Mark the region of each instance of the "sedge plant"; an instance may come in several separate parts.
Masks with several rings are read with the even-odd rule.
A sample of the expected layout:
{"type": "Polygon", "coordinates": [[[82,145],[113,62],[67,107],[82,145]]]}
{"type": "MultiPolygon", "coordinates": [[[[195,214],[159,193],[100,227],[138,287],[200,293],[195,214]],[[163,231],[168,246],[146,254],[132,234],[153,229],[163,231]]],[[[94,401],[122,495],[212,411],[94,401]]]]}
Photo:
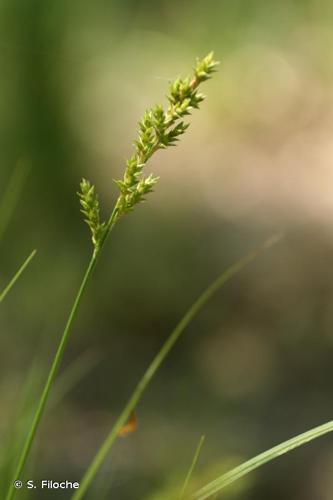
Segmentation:
{"type": "Polygon", "coordinates": [[[134,150],[133,154],[126,163],[123,178],[115,181],[120,191],[111,214],[106,220],[102,220],[100,206],[95,186],[86,179],[81,180],[79,195],[82,212],[91,232],[92,246],[91,256],[87,266],[70,312],[50,369],[22,450],[19,456],[12,483],[9,485],[6,500],[12,500],[15,494],[14,481],[20,477],[23,471],[33,443],[47,403],[53,383],[57,373],[77,315],[83,295],[90,281],[103,248],[110,232],[122,216],[130,212],[152,192],[158,180],[153,174],[146,175],[144,170],[151,157],[159,150],[174,146],[190,125],[183,120],[195,109],[199,107],[205,96],[197,90],[201,84],[211,78],[218,64],[214,59],[212,52],[195,64],[193,75],[184,79],[178,78],[170,84],[169,92],[167,96],[168,104],[166,108],[157,105],[145,112],[143,117],[139,123],[138,137],[134,144],[134,150]]]}

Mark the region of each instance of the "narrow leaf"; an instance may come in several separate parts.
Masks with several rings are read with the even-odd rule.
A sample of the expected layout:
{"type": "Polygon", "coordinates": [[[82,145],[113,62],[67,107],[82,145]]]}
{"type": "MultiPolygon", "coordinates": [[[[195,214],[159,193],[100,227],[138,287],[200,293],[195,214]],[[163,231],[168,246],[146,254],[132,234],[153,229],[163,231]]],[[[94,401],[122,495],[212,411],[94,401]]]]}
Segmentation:
{"type": "Polygon", "coordinates": [[[37,250],[33,250],[32,252],[22,265],[8,284],[5,288],[0,295],[0,303],[1,303],[14,285],[31,261],[35,255],[37,250]]]}
{"type": "Polygon", "coordinates": [[[281,239],[282,235],[278,234],[268,239],[263,245],[236,262],[228,268],[212,283],[204,290],[190,307],[171,333],[146,370],[133,392],[118,418],[111,429],[85,473],[80,483],[80,489],[76,491],[72,497],[72,500],[81,500],[84,496],[90,485],[111,449],[119,434],[120,429],[125,425],[131,414],[141,399],[146,389],[167,356],[183,332],[202,309],[213,295],[227,282],[255,259],[259,255],[275,244],[281,239]]]}
{"type": "Polygon", "coordinates": [[[266,451],[247,461],[211,482],[196,492],[192,498],[196,500],[204,500],[208,498],[212,495],[218,493],[228,485],[236,481],[250,472],[275,459],[295,449],[328,433],[333,431],[333,421],[332,421],[317,427],[284,442],[266,451]]]}
{"type": "Polygon", "coordinates": [[[184,499],[183,498],[189,482],[193,474],[194,469],[198,461],[201,450],[205,440],[205,436],[203,434],[200,439],[196,449],[192,460],[191,465],[185,479],[181,492],[179,499],[180,500],[184,499]]]}

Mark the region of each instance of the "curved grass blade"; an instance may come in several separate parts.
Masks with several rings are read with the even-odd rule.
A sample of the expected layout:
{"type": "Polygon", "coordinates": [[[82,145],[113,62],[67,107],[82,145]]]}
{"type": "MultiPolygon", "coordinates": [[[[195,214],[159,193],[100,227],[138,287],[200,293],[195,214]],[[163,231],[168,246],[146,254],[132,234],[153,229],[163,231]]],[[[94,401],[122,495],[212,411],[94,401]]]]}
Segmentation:
{"type": "Polygon", "coordinates": [[[283,235],[277,234],[265,241],[263,245],[238,261],[228,268],[209,286],[204,291],[191,306],[169,336],[155,357],[138,383],[126,405],[103,443],[92,461],[80,483],[80,489],[76,491],[71,500],[78,500],[82,499],[117,438],[120,430],[125,424],[140,400],[144,392],[172,348],[186,328],[197,315],[215,293],[228,281],[263,252],[270,248],[280,240],[283,235]]]}
{"type": "Polygon", "coordinates": [[[179,500],[183,500],[185,492],[188,486],[190,480],[193,474],[193,472],[195,468],[198,461],[201,450],[205,440],[205,436],[203,434],[200,439],[194,454],[191,465],[185,479],[179,498],[179,500]]]}
{"type": "Polygon", "coordinates": [[[24,271],[31,261],[36,254],[36,250],[33,250],[29,256],[21,266],[19,269],[5,288],[0,294],[0,303],[1,303],[14,285],[24,271]]]}
{"type": "Polygon", "coordinates": [[[192,498],[196,500],[204,500],[219,492],[227,486],[254,470],[271,461],[295,449],[328,433],[333,431],[333,421],[332,421],[317,427],[284,442],[266,451],[247,461],[211,482],[196,492],[192,498]]]}

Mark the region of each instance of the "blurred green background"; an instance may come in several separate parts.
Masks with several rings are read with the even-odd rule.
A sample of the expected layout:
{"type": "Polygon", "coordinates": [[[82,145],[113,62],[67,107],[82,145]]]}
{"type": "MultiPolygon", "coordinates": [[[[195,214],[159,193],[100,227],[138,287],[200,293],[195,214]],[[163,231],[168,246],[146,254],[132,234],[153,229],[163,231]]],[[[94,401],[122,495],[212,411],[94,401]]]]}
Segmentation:
{"type": "MultiPolygon", "coordinates": [[[[17,165],[26,165],[28,172],[21,196],[0,242],[0,283],[2,288],[33,247],[38,249],[37,257],[1,307],[0,398],[1,467],[4,472],[10,460],[5,445],[11,448],[27,425],[91,250],[88,230],[82,222],[76,192],[82,175],[95,182],[106,212],[111,209],[117,193],[112,179],[120,176],[136,135],[137,122],[146,107],[163,101],[169,80],[190,72],[196,57],[213,50],[221,63],[219,72],[203,89],[208,98],[190,120],[191,128],[176,149],[158,153],[149,166],[161,179],[149,202],[121,221],[110,238],[79,314],[60,374],[66,382],[58,385],[59,399],[47,411],[27,477],[78,481],[137,381],[168,333],[201,290],[222,270],[276,231],[285,231],[285,239],[230,282],[195,320],[161,369],[138,407],[139,428],[132,436],[119,440],[89,495],[89,499],[168,500],[185,475],[201,433],[207,436],[196,474],[199,487],[225,469],[281,441],[332,418],[333,269],[333,3],[327,0],[144,1],[84,1],[0,0],[0,196],[4,194],[17,165]]],[[[239,500],[331,500],[333,493],[333,445],[329,436],[264,467],[220,498],[239,500]]],[[[30,499],[69,498],[69,493],[35,491],[30,499]]]]}

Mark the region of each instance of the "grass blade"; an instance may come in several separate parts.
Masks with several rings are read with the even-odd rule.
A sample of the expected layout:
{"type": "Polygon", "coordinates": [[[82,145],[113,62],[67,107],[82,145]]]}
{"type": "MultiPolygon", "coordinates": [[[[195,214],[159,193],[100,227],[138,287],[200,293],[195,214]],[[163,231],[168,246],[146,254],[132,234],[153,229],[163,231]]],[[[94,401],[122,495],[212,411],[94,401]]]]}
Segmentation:
{"type": "Polygon", "coordinates": [[[183,498],[189,482],[193,474],[194,469],[198,461],[199,456],[201,452],[201,450],[205,440],[205,436],[203,434],[200,439],[193,457],[191,465],[185,479],[180,495],[179,500],[182,500],[183,498]]]}
{"type": "Polygon", "coordinates": [[[19,269],[5,288],[0,294],[0,303],[1,303],[14,285],[24,271],[31,261],[35,255],[37,250],[33,250],[32,252],[19,269]]]}
{"type": "Polygon", "coordinates": [[[236,481],[250,472],[275,459],[295,449],[328,433],[333,431],[333,420],[327,423],[317,427],[284,442],[266,451],[247,461],[211,482],[196,492],[192,498],[199,500],[204,500],[208,498],[212,495],[218,493],[228,485],[236,481]]]}
{"type": "Polygon", "coordinates": [[[80,489],[76,491],[71,500],[80,500],[85,494],[100,467],[101,467],[107,455],[110,451],[117,437],[120,430],[125,424],[136,407],[144,392],[172,348],[186,328],[214,294],[228,281],[250,263],[259,255],[274,245],[281,239],[282,235],[278,234],[265,241],[263,245],[238,261],[232,265],[226,270],[207,288],[203,292],[191,306],[171,333],[149,366],[134,390],[131,396],[111,430],[92,461],[80,483],[80,489]]]}

